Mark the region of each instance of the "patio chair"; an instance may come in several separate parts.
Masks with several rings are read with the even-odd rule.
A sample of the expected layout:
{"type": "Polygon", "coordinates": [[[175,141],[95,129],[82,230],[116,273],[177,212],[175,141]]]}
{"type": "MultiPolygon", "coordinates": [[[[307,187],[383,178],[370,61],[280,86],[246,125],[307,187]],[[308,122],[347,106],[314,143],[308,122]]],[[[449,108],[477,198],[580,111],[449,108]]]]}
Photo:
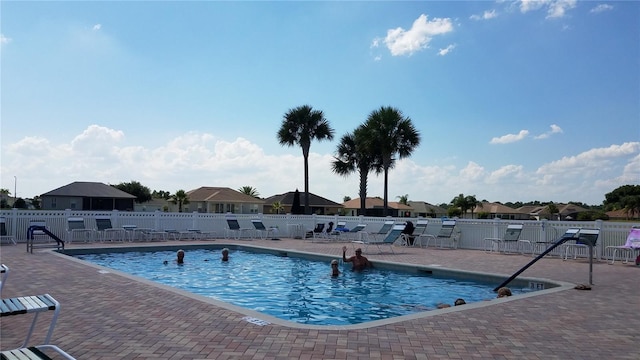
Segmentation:
{"type": "MultiPolygon", "coordinates": [[[[502,238],[492,238],[490,237],[484,238],[486,252],[491,252],[495,251],[500,252],[504,252],[506,255],[509,251],[509,248],[515,246],[517,252],[520,250],[520,245],[528,242],[532,252],[531,243],[527,240],[521,240],[520,238],[523,228],[523,224],[509,224],[502,238]]],[[[525,253],[522,250],[521,253],[525,253]]]]}
{"type": "Polygon", "coordinates": [[[262,220],[258,219],[252,219],[251,221],[255,229],[255,236],[264,239],[270,236],[275,236],[276,228],[271,228],[273,227],[268,228],[263,224],[262,220]]]}
{"type": "Polygon", "coordinates": [[[47,351],[54,351],[58,353],[61,357],[67,360],[76,360],[76,359],[55,345],[46,344],[44,345],[40,345],[28,347],[24,347],[16,349],[2,351],[0,352],[2,359],[13,360],[11,359],[22,360],[49,360],[53,359],[44,352],[47,351]]]}
{"type": "MultiPolygon", "coordinates": [[[[590,247],[595,247],[599,236],[599,229],[588,229],[582,228],[578,231],[576,240],[569,240],[565,243],[564,248],[564,254],[565,252],[564,260],[567,260],[570,252],[573,251],[573,258],[576,259],[578,251],[582,249],[587,249],[590,247]]],[[[592,255],[596,256],[597,251],[592,255]]]]}
{"type": "Polygon", "coordinates": [[[67,237],[64,241],[71,243],[75,239],[79,238],[84,240],[85,242],[93,240],[94,229],[85,228],[84,218],[80,217],[69,217],[67,220],[67,237]]]}
{"type": "Polygon", "coordinates": [[[4,264],[0,264],[0,276],[1,274],[0,281],[0,295],[1,293],[3,288],[6,282],[6,280],[9,274],[9,267],[4,264]]]}
{"type": "Polygon", "coordinates": [[[60,304],[53,297],[48,294],[42,294],[44,295],[27,296],[8,298],[2,298],[0,302],[0,317],[34,313],[34,316],[22,347],[27,347],[35,328],[39,313],[49,311],[54,311],[48,331],[45,338],[44,344],[49,344],[51,338],[53,333],[60,310],[60,304]]]}
{"type": "Polygon", "coordinates": [[[399,224],[392,226],[392,228],[387,234],[385,238],[380,241],[376,240],[370,241],[368,238],[363,240],[356,240],[351,242],[354,244],[361,244],[365,246],[365,253],[367,253],[367,249],[369,245],[376,245],[380,254],[381,252],[380,245],[388,245],[390,248],[392,253],[395,254],[393,247],[395,242],[399,240],[403,230],[405,229],[405,224],[399,224]]]}
{"type": "Polygon", "coordinates": [[[228,216],[226,219],[227,225],[228,227],[226,233],[226,237],[228,238],[232,236],[232,234],[235,239],[241,239],[243,233],[250,234],[250,232],[254,229],[246,228],[241,228],[238,219],[233,216],[228,216]]]}
{"type": "Polygon", "coordinates": [[[428,247],[431,240],[435,242],[439,240],[440,246],[438,247],[443,248],[443,242],[450,241],[452,250],[453,249],[457,248],[457,239],[453,236],[453,232],[456,224],[456,220],[444,220],[438,234],[436,235],[426,234],[422,235],[427,239],[425,247],[428,247]]]}
{"type": "Polygon", "coordinates": [[[614,264],[618,251],[622,252],[621,253],[621,259],[625,258],[624,263],[628,263],[630,259],[632,259],[636,251],[640,250],[640,226],[635,226],[631,228],[631,229],[627,237],[625,244],[621,246],[607,246],[605,249],[605,253],[608,250],[612,251],[611,260],[610,264],[614,264]]]}
{"type": "Polygon", "coordinates": [[[114,228],[112,225],[111,218],[107,216],[99,216],[95,218],[96,224],[96,232],[97,238],[102,241],[111,240],[109,241],[118,240],[125,241],[127,236],[126,235],[126,230],[122,228],[114,228]]]}
{"type": "Polygon", "coordinates": [[[12,245],[17,245],[17,243],[14,236],[8,234],[6,224],[6,218],[4,217],[0,217],[0,244],[3,240],[7,240],[14,244],[12,245]]]}
{"type": "Polygon", "coordinates": [[[402,244],[404,246],[416,246],[417,242],[421,240],[420,238],[426,230],[428,224],[428,220],[418,220],[411,234],[407,234],[405,231],[401,236],[402,244]]]}

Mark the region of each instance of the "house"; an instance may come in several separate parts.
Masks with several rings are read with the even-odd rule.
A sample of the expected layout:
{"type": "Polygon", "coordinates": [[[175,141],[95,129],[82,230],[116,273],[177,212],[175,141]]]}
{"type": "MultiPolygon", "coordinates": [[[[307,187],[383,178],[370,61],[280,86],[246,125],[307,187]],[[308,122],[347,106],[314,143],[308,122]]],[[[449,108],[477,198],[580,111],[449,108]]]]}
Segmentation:
{"type": "MultiPolygon", "coordinates": [[[[189,203],[182,206],[184,212],[215,213],[255,214],[261,212],[265,202],[258,198],[253,197],[227,187],[201,187],[187,192],[189,203]]],[[[170,211],[178,211],[178,206],[174,204],[169,203],[170,211]]]]}
{"type": "Polygon", "coordinates": [[[579,213],[584,212],[588,212],[589,210],[581,207],[574,204],[564,204],[558,203],[554,205],[558,208],[558,213],[551,214],[549,210],[548,205],[533,207],[522,207],[517,209],[524,213],[528,213],[530,218],[538,220],[544,219],[553,220],[576,220],[579,213]]]}
{"type": "MultiPolygon", "coordinates": [[[[276,214],[276,212],[282,214],[291,213],[295,191],[281,194],[275,195],[264,199],[263,212],[265,214],[276,214]],[[277,202],[281,205],[281,210],[275,210],[273,205],[277,202]]],[[[344,207],[340,204],[319,196],[309,192],[309,205],[312,214],[327,215],[339,214],[344,207]]],[[[301,204],[304,208],[304,192],[299,192],[301,204]]]]}
{"type": "Polygon", "coordinates": [[[62,210],[66,209],[77,210],[109,210],[132,211],[134,207],[135,196],[120,190],[112,186],[97,182],[74,182],[64,186],[48,192],[41,195],[41,209],[46,210],[62,210]]]}
{"type": "Polygon", "coordinates": [[[529,220],[531,216],[527,213],[524,213],[518,209],[514,209],[505,205],[498,203],[482,202],[482,206],[479,205],[474,208],[474,215],[477,219],[481,213],[489,219],[493,219],[497,218],[505,220],[529,220]]]}
{"type": "Polygon", "coordinates": [[[413,209],[412,214],[413,212],[413,217],[436,218],[441,218],[447,216],[447,209],[422,201],[408,201],[408,205],[413,209]]]}
{"type": "Polygon", "coordinates": [[[151,200],[146,202],[140,203],[134,203],[134,211],[139,212],[150,212],[161,211],[159,212],[167,211],[171,208],[173,204],[171,204],[168,200],[161,198],[152,198],[151,200]]]}
{"type": "Polygon", "coordinates": [[[414,210],[411,206],[405,205],[398,202],[388,202],[388,214],[384,214],[384,199],[377,197],[367,197],[365,200],[365,214],[360,214],[360,198],[353,199],[343,203],[344,211],[346,216],[358,216],[356,215],[375,216],[412,217],[414,210]]]}

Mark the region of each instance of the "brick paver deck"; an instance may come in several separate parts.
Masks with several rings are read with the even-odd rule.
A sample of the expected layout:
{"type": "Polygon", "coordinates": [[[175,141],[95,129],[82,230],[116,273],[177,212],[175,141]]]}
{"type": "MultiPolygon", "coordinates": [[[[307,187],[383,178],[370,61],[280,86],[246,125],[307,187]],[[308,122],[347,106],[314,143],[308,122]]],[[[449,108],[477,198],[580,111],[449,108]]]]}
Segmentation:
{"type": "MultiPolygon", "coordinates": [[[[49,293],[61,303],[61,312],[52,342],[79,359],[412,359],[640,359],[640,267],[619,263],[612,265],[602,262],[594,264],[594,285],[591,291],[567,290],[531,297],[513,297],[490,306],[448,309],[427,317],[363,329],[335,330],[294,328],[275,324],[260,326],[241,320],[245,315],[172,291],[112,273],[102,274],[94,267],[53,254],[46,250],[25,253],[25,244],[1,246],[1,262],[9,266],[11,272],[1,297],[49,293]]],[[[438,264],[444,267],[509,275],[532,259],[528,256],[488,254],[481,251],[396,248],[396,254],[367,255],[373,261],[380,260],[427,265],[438,264]]],[[[521,275],[578,283],[588,283],[588,262],[551,258],[542,260],[521,275]]],[[[340,256],[342,244],[311,243],[307,241],[285,239],[281,241],[261,240],[239,243],[328,254],[340,256]]],[[[8,349],[20,346],[32,317],[25,315],[0,318],[1,348],[8,349]]],[[[32,343],[44,340],[49,314],[42,313],[32,343]]],[[[233,244],[239,241],[216,239],[215,244],[233,244]]],[[[73,243],[67,247],[97,246],[73,243]]]]}

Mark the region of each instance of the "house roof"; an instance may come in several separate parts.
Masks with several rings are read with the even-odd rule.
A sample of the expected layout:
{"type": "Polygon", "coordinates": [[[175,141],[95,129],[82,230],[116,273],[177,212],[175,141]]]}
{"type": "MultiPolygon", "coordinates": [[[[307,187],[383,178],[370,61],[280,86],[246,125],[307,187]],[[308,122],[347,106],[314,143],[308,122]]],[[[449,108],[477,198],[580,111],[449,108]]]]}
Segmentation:
{"type": "Polygon", "coordinates": [[[519,214],[523,213],[518,209],[514,209],[505,205],[497,203],[483,202],[481,208],[479,205],[474,208],[474,212],[476,213],[480,212],[484,212],[492,214],[519,214]]]}
{"type": "MultiPolygon", "coordinates": [[[[384,205],[384,200],[380,198],[376,197],[367,197],[365,200],[365,208],[367,209],[382,208],[384,205]]],[[[360,209],[360,198],[356,198],[343,203],[344,208],[349,209],[360,209]]],[[[401,210],[412,210],[414,209],[410,206],[405,205],[398,202],[388,202],[388,207],[392,209],[401,210]]]]}
{"type": "MultiPolygon", "coordinates": [[[[272,196],[265,199],[264,200],[265,205],[270,205],[277,201],[281,203],[281,205],[286,206],[291,206],[293,202],[295,191],[293,192],[289,192],[272,196]]],[[[309,206],[320,207],[342,207],[343,205],[332,201],[323,197],[314,194],[309,192],[309,206]]],[[[304,206],[304,192],[300,192],[300,197],[301,205],[304,206]]]]}
{"type": "Polygon", "coordinates": [[[435,212],[436,214],[441,213],[446,213],[447,209],[445,209],[439,206],[433,205],[429,203],[422,201],[408,201],[409,205],[415,212],[422,213],[426,213],[435,212]]]}
{"type": "Polygon", "coordinates": [[[230,203],[244,203],[261,204],[265,202],[261,199],[253,197],[227,187],[202,187],[188,191],[187,194],[190,202],[207,202],[230,203]]]}
{"type": "Polygon", "coordinates": [[[135,196],[120,190],[112,186],[97,182],[74,182],[43,194],[41,196],[75,197],[111,198],[122,198],[135,199],[135,196]]]}

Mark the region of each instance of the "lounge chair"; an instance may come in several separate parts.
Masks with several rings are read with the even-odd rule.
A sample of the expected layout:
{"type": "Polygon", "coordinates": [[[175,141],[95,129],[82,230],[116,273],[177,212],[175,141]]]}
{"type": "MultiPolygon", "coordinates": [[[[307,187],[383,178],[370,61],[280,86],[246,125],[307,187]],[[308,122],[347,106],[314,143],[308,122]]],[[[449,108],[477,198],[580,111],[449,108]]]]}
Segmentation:
{"type": "Polygon", "coordinates": [[[94,230],[85,227],[85,223],[83,217],[69,217],[67,220],[67,238],[64,240],[70,244],[74,239],[81,239],[85,241],[85,242],[94,240],[93,239],[94,230]]]}
{"type": "Polygon", "coordinates": [[[276,228],[267,228],[260,219],[252,219],[251,221],[255,229],[255,237],[259,237],[263,239],[264,239],[270,236],[272,237],[275,236],[276,228]]]}
{"type": "Polygon", "coordinates": [[[380,239],[384,239],[394,226],[395,222],[391,220],[392,221],[385,221],[382,226],[378,231],[379,232],[371,233],[365,232],[363,229],[362,234],[362,235],[365,239],[365,241],[372,241],[372,242],[380,239]]]}
{"type": "MultiPolygon", "coordinates": [[[[595,247],[599,236],[599,229],[588,229],[582,228],[578,231],[576,240],[570,240],[566,242],[565,241],[564,250],[565,255],[563,260],[567,260],[570,252],[573,252],[573,258],[576,259],[578,251],[582,249],[587,249],[590,247],[595,247]]],[[[596,256],[597,251],[592,255],[596,256]]]]}
{"type": "Polygon", "coordinates": [[[317,235],[318,237],[323,233],[325,225],[324,223],[317,223],[314,229],[309,231],[305,232],[305,239],[308,238],[312,238],[312,239],[316,238],[317,235]]]}
{"type": "MultiPolygon", "coordinates": [[[[504,252],[506,255],[509,251],[509,248],[515,245],[516,251],[520,251],[520,245],[528,242],[532,252],[531,243],[527,240],[521,240],[520,238],[523,228],[523,224],[509,224],[502,238],[492,238],[490,237],[484,238],[485,246],[485,251],[490,252],[496,251],[499,252],[504,252]]],[[[525,253],[522,250],[521,253],[525,253]]]]}
{"type": "Polygon", "coordinates": [[[605,249],[605,253],[607,250],[612,251],[611,260],[610,264],[614,264],[618,251],[622,252],[621,253],[621,259],[625,258],[624,263],[628,263],[630,259],[632,259],[636,251],[640,250],[640,227],[634,225],[631,229],[627,237],[625,244],[621,246],[607,246],[605,249]]]}
{"type": "Polygon", "coordinates": [[[12,245],[17,245],[16,241],[14,236],[8,234],[8,233],[6,225],[6,218],[4,217],[0,217],[0,244],[3,240],[7,240],[14,244],[12,245]]]}
{"type": "Polygon", "coordinates": [[[1,293],[3,288],[6,282],[6,280],[9,274],[9,268],[4,264],[0,264],[0,276],[1,274],[0,281],[0,295],[1,293]]]}
{"type": "Polygon", "coordinates": [[[365,234],[364,229],[366,228],[366,224],[357,224],[356,226],[351,229],[347,232],[345,234],[348,238],[352,240],[356,240],[356,237],[359,241],[360,240],[362,239],[362,235],[365,234]]]}
{"type": "Polygon", "coordinates": [[[421,237],[425,232],[428,225],[428,220],[418,220],[412,233],[410,234],[404,233],[401,235],[402,245],[405,246],[416,246],[419,241],[421,245],[421,237]]]}
{"type": "Polygon", "coordinates": [[[76,359],[55,345],[46,344],[44,345],[40,345],[28,347],[24,347],[16,349],[3,351],[0,352],[2,359],[13,360],[49,360],[53,359],[44,352],[47,351],[54,351],[67,360],[76,360],[76,359]]]}
{"type": "Polygon", "coordinates": [[[428,247],[431,240],[435,241],[433,242],[439,241],[440,245],[438,246],[443,249],[443,242],[447,241],[451,241],[451,248],[453,249],[457,248],[457,239],[453,235],[453,231],[456,224],[456,220],[444,220],[438,234],[436,235],[426,234],[422,235],[427,239],[425,247],[428,247]]]}
{"type": "Polygon", "coordinates": [[[31,325],[29,329],[22,347],[27,347],[35,328],[39,313],[49,311],[54,311],[54,313],[47,333],[45,339],[44,344],[49,344],[52,335],[56,324],[60,309],[60,305],[53,297],[48,294],[43,295],[27,296],[1,299],[0,306],[1,311],[0,316],[8,316],[33,313],[34,315],[31,325]]]}
{"type": "Polygon", "coordinates": [[[387,234],[385,238],[380,241],[377,240],[369,241],[369,239],[352,241],[352,243],[365,245],[365,253],[367,253],[367,249],[369,245],[376,245],[380,254],[381,252],[380,245],[388,245],[390,248],[392,253],[395,254],[393,247],[396,241],[398,241],[405,227],[405,224],[398,224],[393,226],[387,234]]]}
{"type": "Polygon", "coordinates": [[[95,218],[96,224],[96,232],[97,238],[103,241],[109,240],[111,241],[116,240],[125,241],[127,236],[126,235],[126,230],[122,228],[115,228],[112,226],[111,217],[99,216],[95,218]]]}
{"type": "Polygon", "coordinates": [[[236,239],[241,239],[243,233],[251,235],[250,234],[253,229],[249,228],[241,228],[238,219],[233,216],[226,216],[226,220],[228,228],[227,227],[226,236],[228,238],[232,236],[236,239]]]}

